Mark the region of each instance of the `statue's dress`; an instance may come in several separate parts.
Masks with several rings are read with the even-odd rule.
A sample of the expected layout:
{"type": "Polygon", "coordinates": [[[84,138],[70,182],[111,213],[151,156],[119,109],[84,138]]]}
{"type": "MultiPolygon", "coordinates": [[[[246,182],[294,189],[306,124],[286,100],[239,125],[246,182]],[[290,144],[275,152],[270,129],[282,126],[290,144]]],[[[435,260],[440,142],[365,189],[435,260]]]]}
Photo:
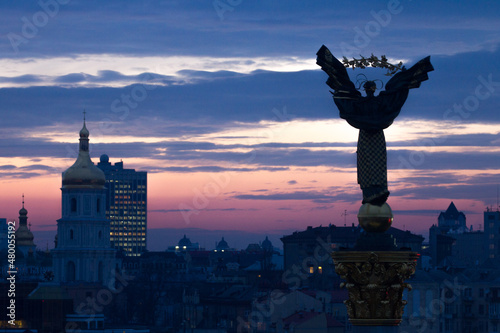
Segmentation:
{"type": "Polygon", "coordinates": [[[427,72],[434,70],[428,57],[424,58],[409,69],[405,69],[397,73],[387,82],[385,91],[380,92],[379,96],[371,96],[363,97],[350,80],[344,65],[334,57],[326,47],[322,46],[317,55],[317,62],[329,76],[327,83],[334,90],[333,97],[340,113],[340,117],[344,119],[352,126],[360,130],[357,149],[357,158],[358,182],[363,192],[363,203],[369,203],[381,205],[385,202],[389,194],[387,187],[387,160],[386,145],[383,130],[390,126],[399,113],[408,95],[409,89],[418,88],[421,82],[428,79],[427,72]]]}

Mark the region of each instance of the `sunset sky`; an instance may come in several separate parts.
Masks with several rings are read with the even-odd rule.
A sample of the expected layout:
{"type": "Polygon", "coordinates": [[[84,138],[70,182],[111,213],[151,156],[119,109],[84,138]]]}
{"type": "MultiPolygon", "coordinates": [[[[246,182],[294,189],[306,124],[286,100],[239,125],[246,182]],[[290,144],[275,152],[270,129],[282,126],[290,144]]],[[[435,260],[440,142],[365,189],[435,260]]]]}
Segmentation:
{"type": "MultiPolygon", "coordinates": [[[[269,236],[275,246],[281,247],[279,237],[307,226],[357,224],[356,215],[361,203],[361,192],[356,181],[356,146],[358,131],[339,118],[326,82],[327,76],[315,63],[316,52],[324,43],[337,58],[364,55],[385,55],[393,62],[403,61],[407,67],[429,54],[435,69],[419,89],[413,89],[396,122],[385,131],[388,149],[390,203],[395,215],[393,226],[425,235],[451,201],[467,215],[467,225],[482,229],[482,214],[486,207],[497,207],[500,178],[500,1],[359,1],[353,2],[281,0],[149,1],[43,0],[39,1],[5,1],[0,4],[0,218],[17,219],[23,192],[35,241],[40,248],[52,247],[60,210],[61,173],[75,162],[78,146],[78,136],[85,108],[92,160],[97,163],[101,154],[108,154],[112,163],[123,161],[125,167],[148,172],[148,207],[149,249],[163,250],[185,235],[209,249],[224,235],[230,246],[240,248],[269,236]]],[[[347,70],[354,82],[361,72],[371,79],[387,80],[384,69],[347,70]]]]}

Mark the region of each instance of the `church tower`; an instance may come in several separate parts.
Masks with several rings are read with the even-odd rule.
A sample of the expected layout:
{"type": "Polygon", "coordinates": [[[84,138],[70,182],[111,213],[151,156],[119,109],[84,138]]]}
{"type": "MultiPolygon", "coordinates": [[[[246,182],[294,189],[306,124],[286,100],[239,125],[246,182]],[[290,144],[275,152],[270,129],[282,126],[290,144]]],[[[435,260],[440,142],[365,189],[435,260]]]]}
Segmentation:
{"type": "Polygon", "coordinates": [[[16,241],[16,246],[18,250],[22,252],[24,258],[28,258],[30,250],[33,254],[36,249],[36,246],[33,241],[34,237],[31,231],[29,230],[27,221],[28,217],[27,216],[28,212],[24,206],[24,194],[23,196],[22,207],[19,211],[19,225],[15,233],[16,241]]]}
{"type": "Polygon", "coordinates": [[[106,285],[114,280],[112,271],[115,267],[115,250],[110,247],[110,225],[105,216],[105,204],[106,194],[104,173],[94,165],[90,158],[89,151],[89,133],[84,120],[83,127],[80,132],[79,154],[75,163],[62,174],[62,217],[57,222],[57,247],[52,251],[54,272],[56,281],[64,283],[71,282],[81,282],[98,283],[106,285]]]}

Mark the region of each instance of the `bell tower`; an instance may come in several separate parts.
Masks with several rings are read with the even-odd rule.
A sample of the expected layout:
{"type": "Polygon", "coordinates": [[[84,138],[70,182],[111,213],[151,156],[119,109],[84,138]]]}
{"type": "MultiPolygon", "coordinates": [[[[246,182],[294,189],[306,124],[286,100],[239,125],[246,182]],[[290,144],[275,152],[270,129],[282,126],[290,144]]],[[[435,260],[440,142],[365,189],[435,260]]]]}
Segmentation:
{"type": "Polygon", "coordinates": [[[104,173],[94,165],[90,158],[89,151],[89,133],[84,119],[84,123],[80,133],[79,154],[75,163],[62,174],[62,217],[57,222],[57,247],[52,251],[55,280],[62,283],[79,282],[99,283],[107,285],[111,281],[115,281],[111,270],[115,268],[115,250],[110,247],[110,224],[105,215],[105,206],[106,194],[104,173]]]}

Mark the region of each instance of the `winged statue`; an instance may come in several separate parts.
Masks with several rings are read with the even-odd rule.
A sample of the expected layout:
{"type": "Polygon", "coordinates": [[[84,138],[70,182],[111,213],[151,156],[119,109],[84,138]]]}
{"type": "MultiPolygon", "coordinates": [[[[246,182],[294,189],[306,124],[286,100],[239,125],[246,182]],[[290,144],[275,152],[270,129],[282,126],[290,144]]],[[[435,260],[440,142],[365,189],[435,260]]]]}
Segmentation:
{"type": "Polygon", "coordinates": [[[356,89],[356,85],[350,80],[345,66],[336,58],[332,54],[324,44],[317,53],[317,63],[329,77],[326,82],[329,87],[333,89],[332,95],[341,117],[351,125],[359,130],[357,149],[357,179],[363,193],[363,204],[368,203],[380,206],[385,203],[390,193],[387,186],[387,160],[386,143],[383,130],[391,125],[398,115],[408,96],[409,89],[418,88],[423,81],[428,80],[427,73],[434,70],[429,56],[419,61],[409,69],[404,68],[393,76],[385,85],[385,90],[376,95],[376,82],[367,80],[362,85],[367,96],[362,96],[361,92],[356,89]]]}

